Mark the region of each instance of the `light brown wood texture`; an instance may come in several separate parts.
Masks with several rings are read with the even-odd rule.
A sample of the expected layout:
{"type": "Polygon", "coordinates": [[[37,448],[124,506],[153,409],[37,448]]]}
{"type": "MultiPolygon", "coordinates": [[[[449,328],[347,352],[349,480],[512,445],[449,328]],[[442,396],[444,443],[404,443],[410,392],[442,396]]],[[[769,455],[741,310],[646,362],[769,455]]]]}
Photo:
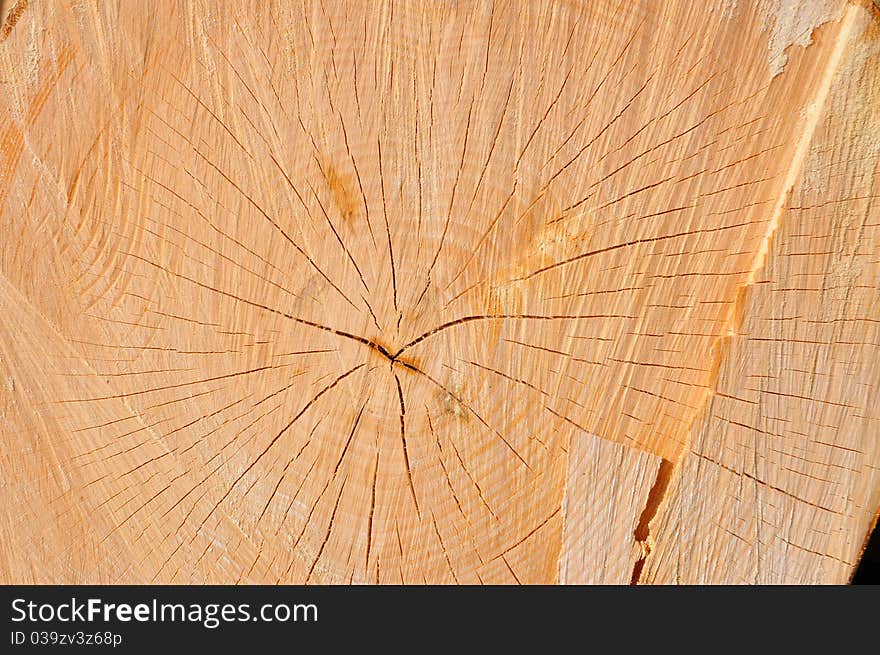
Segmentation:
{"type": "Polygon", "coordinates": [[[880,506],[880,14],[870,1],[478,1],[100,2],[31,0],[7,8],[0,49],[0,581],[20,583],[846,583],[880,506]]]}

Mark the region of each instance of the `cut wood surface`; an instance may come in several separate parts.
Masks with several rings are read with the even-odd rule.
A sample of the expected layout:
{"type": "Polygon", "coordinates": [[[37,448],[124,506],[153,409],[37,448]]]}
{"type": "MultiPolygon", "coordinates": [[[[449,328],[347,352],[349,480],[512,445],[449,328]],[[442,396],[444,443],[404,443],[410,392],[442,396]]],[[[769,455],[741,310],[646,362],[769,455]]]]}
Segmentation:
{"type": "Polygon", "coordinates": [[[880,10],[869,0],[476,1],[110,2],[22,0],[5,8],[0,47],[0,581],[18,583],[845,583],[854,571],[880,503],[880,10]]]}

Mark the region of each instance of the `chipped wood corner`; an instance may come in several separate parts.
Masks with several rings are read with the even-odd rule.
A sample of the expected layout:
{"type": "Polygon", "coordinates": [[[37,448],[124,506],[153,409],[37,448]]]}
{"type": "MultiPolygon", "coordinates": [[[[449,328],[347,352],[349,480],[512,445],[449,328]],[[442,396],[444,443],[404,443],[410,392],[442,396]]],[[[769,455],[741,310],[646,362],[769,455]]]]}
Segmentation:
{"type": "Polygon", "coordinates": [[[615,2],[317,3],[164,2],[160,12],[131,3],[86,5],[68,0],[0,3],[0,233],[9,235],[0,251],[0,498],[0,580],[9,583],[478,583],[493,584],[846,583],[853,574],[880,506],[879,405],[880,363],[880,9],[870,0],[715,2],[615,2]]]}

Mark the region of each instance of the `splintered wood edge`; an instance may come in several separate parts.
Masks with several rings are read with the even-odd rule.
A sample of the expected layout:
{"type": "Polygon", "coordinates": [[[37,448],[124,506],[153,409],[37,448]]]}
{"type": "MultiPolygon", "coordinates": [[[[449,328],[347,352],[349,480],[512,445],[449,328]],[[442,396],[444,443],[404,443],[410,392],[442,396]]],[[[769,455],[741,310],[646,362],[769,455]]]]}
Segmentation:
{"type": "MultiPolygon", "coordinates": [[[[824,469],[830,480],[810,476],[812,484],[793,484],[780,467],[785,465],[754,442],[754,464],[730,457],[731,447],[745,444],[725,434],[732,423],[747,422],[747,405],[782,404],[779,415],[800,416],[856,400],[860,383],[876,389],[877,345],[864,333],[856,373],[831,379],[845,390],[837,394],[819,379],[828,373],[816,369],[801,385],[826,389],[826,396],[807,397],[768,388],[744,400],[736,397],[746,386],[749,363],[766,361],[768,354],[759,351],[768,337],[752,334],[762,320],[774,320],[780,309],[773,290],[790,279],[775,262],[757,272],[742,299],[744,315],[725,343],[724,371],[712,394],[707,410],[692,431],[690,452],[681,460],[675,482],[652,528],[656,533],[644,581],[650,583],[844,583],[852,576],[880,512],[880,450],[876,438],[880,415],[869,394],[851,409],[863,422],[836,425],[827,443],[820,434],[789,434],[789,449],[836,448],[845,456],[862,455],[864,469],[848,471],[845,465],[831,461],[824,469]],[[775,515],[788,521],[787,529],[761,513],[764,504],[783,506],[775,515]],[[859,486],[843,495],[832,490],[850,474],[859,486]],[[690,522],[697,522],[703,528],[683,539],[690,522]],[[839,537],[827,532],[833,522],[839,537]],[[742,497],[744,480],[749,497],[742,497]]],[[[839,321],[870,321],[880,303],[880,267],[869,256],[877,253],[879,212],[870,203],[880,195],[880,139],[880,25],[876,8],[866,11],[863,3],[853,3],[842,18],[819,94],[812,106],[810,138],[805,141],[779,222],[793,234],[815,231],[836,237],[836,222],[846,223],[847,214],[862,217],[859,243],[872,244],[865,253],[830,252],[819,265],[831,273],[830,285],[867,286],[867,299],[850,304],[827,291],[820,303],[807,300],[808,288],[791,304],[812,311],[799,320],[820,320],[831,314],[842,314],[839,321]],[[840,151],[868,154],[859,161],[839,156],[840,151]]],[[[784,260],[791,241],[783,238],[768,248],[768,258],[784,260]]],[[[777,388],[784,386],[785,365],[777,371],[777,388]]],[[[747,432],[758,433],[760,429],[744,426],[747,432]]]]}

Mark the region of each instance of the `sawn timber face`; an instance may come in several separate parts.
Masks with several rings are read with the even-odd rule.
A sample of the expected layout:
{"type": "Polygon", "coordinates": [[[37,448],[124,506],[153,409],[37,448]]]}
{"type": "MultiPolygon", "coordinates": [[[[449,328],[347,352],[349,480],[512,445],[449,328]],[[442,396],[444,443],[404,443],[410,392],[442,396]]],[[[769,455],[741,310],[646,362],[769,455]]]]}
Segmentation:
{"type": "MultiPolygon", "coordinates": [[[[814,101],[839,24],[830,22],[815,32],[813,46],[789,50],[783,74],[772,76],[762,18],[754,9],[723,17],[689,3],[568,3],[289,3],[177,5],[142,13],[134,3],[85,11],[62,3],[31,2],[0,48],[9,84],[0,94],[4,110],[0,228],[21,237],[3,252],[2,269],[28,339],[8,330],[4,354],[28,345],[48,361],[26,374],[29,403],[9,433],[27,424],[49,443],[64,480],[14,492],[50,496],[100,518],[98,534],[80,536],[82,552],[110,547],[116,559],[107,579],[152,581],[369,582],[548,582],[557,581],[573,439],[596,438],[637,451],[632,462],[678,462],[719,375],[721,341],[736,322],[741,288],[749,283],[803,134],[802,110],[814,101]]],[[[65,554],[47,555],[72,580],[95,580],[93,567],[64,568],[65,554]]],[[[21,466],[44,471],[43,455],[21,455],[21,466]]],[[[589,445],[609,461],[619,452],[589,445]]]]}

